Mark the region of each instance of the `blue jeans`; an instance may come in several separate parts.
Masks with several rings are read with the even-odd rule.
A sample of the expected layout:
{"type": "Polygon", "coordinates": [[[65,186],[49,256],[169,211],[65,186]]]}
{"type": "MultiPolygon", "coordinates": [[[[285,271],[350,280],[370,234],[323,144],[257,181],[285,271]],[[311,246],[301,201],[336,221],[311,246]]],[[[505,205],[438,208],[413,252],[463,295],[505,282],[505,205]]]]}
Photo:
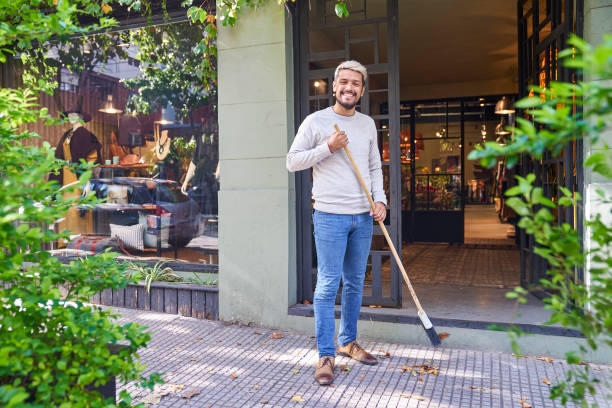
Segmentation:
{"type": "Polygon", "coordinates": [[[313,301],[315,320],[317,345],[320,357],[327,356],[335,356],[336,348],[334,344],[335,320],[334,307],[341,276],[343,284],[342,291],[340,328],[338,336],[338,345],[343,346],[356,340],[358,318],[362,301],[363,286],[366,267],[371,243],[373,228],[373,221],[369,213],[350,215],[327,213],[315,210],[313,215],[314,233],[317,254],[318,266],[317,282],[313,301]]]}

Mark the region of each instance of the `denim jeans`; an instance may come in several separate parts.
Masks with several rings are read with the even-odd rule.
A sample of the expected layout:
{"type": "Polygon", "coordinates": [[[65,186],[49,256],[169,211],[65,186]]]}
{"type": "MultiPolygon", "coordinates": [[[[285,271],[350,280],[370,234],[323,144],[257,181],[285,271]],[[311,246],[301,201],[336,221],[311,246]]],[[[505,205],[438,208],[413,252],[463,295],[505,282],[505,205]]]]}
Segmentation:
{"type": "Polygon", "coordinates": [[[317,282],[313,301],[315,320],[317,345],[320,357],[327,356],[335,356],[334,334],[335,326],[334,306],[341,276],[343,281],[341,304],[341,313],[340,328],[338,336],[338,344],[342,346],[356,340],[357,324],[361,306],[365,271],[371,243],[373,227],[372,217],[367,213],[353,215],[335,214],[327,213],[315,210],[313,215],[314,233],[317,254],[318,268],[317,282]]]}

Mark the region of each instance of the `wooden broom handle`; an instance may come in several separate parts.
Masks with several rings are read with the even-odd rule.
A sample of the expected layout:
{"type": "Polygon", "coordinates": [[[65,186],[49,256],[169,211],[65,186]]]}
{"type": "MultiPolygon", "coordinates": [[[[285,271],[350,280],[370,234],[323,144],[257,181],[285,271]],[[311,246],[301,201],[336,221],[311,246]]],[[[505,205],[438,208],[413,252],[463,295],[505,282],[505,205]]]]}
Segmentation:
{"type": "MultiPolygon", "coordinates": [[[[424,313],[422,307],[414,290],[400,258],[388,233],[383,221],[378,221],[381,228],[397,264],[401,272],[410,292],[419,313],[424,313]]],[[[348,146],[344,146],[345,151],[360,183],[362,188],[366,195],[373,211],[375,211],[375,204],[361,175],[349,149],[348,146]]],[[[334,128],[336,132],[340,131],[339,127],[334,123],[334,128]]]]}

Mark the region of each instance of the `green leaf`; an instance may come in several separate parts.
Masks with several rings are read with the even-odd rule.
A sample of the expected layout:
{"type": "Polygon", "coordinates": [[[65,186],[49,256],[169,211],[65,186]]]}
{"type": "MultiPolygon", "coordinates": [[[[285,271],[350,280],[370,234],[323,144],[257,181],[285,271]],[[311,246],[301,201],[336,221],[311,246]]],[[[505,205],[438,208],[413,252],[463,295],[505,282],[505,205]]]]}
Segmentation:
{"type": "Polygon", "coordinates": [[[336,15],[340,18],[346,17],[350,16],[345,2],[344,1],[340,1],[336,3],[335,7],[335,11],[336,15]]]}
{"type": "Polygon", "coordinates": [[[584,165],[586,166],[593,167],[593,171],[609,179],[612,179],[612,156],[609,150],[606,150],[593,153],[585,160],[584,165]]]}
{"type": "Polygon", "coordinates": [[[545,101],[538,97],[526,97],[522,99],[521,99],[515,103],[515,107],[524,109],[529,108],[530,108],[542,105],[545,101]]]}
{"type": "Polygon", "coordinates": [[[511,208],[518,214],[522,216],[526,216],[530,214],[530,211],[526,204],[522,200],[517,197],[513,197],[506,200],[506,205],[507,205],[511,208]]]}

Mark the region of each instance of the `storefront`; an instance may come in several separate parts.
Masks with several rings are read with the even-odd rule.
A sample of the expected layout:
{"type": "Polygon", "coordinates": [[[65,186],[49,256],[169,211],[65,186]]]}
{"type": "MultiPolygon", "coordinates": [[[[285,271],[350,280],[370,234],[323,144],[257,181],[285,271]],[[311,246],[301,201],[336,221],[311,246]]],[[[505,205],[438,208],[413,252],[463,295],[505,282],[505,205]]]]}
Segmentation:
{"type": "MultiPolygon", "coordinates": [[[[518,18],[517,2],[474,2],[474,8],[452,3],[434,6],[408,1],[351,2],[348,22],[336,19],[331,1],[299,2],[281,17],[273,7],[245,12],[238,28],[221,28],[219,55],[219,114],[221,138],[221,167],[230,174],[219,192],[221,218],[220,231],[221,258],[220,309],[222,318],[304,330],[312,330],[310,298],[316,279],[316,256],[312,247],[310,176],[307,171],[295,176],[284,171],[285,157],[298,125],[305,116],[332,103],[331,86],[334,67],[342,60],[354,58],[366,64],[371,79],[359,109],[373,116],[377,124],[390,207],[387,226],[396,246],[410,247],[424,228],[417,228],[410,215],[424,217],[427,211],[449,217],[465,218],[457,227],[466,229],[467,207],[485,204],[494,210],[495,186],[501,183],[498,168],[489,175],[476,176],[484,171],[466,160],[471,144],[480,143],[484,124],[487,140],[497,140],[496,128],[502,118],[507,124],[511,117],[493,113],[499,99],[520,97],[519,80],[525,81],[525,66],[519,71],[519,63],[527,56],[549,68],[550,57],[534,57],[555,35],[562,40],[556,44],[560,49],[569,31],[582,19],[580,2],[519,2],[525,9],[518,18]],[[493,78],[483,76],[492,66],[462,60],[468,46],[478,49],[503,75],[493,78]],[[519,30],[529,30],[526,36],[534,47],[519,49],[519,30]],[[472,67],[471,77],[450,78],[465,66],[472,67]],[[462,23],[471,36],[463,38],[457,30],[462,23]],[[402,66],[414,70],[414,75],[402,75],[402,66]],[[246,63],[259,69],[244,71],[246,63]],[[427,60],[436,60],[434,71],[427,60]],[[448,76],[441,82],[437,74],[448,76]]],[[[396,323],[413,323],[409,309],[394,309],[411,301],[402,299],[400,279],[391,262],[388,249],[375,237],[370,266],[373,281],[363,304],[390,308],[362,309],[362,317],[368,321],[360,326],[362,335],[412,342],[425,342],[417,325],[396,323]]],[[[475,322],[459,315],[474,315],[472,308],[463,309],[453,302],[445,306],[446,317],[437,323],[452,334],[447,343],[459,347],[509,349],[505,334],[486,330],[491,318],[475,322]],[[458,326],[456,319],[469,321],[458,326]]],[[[577,339],[555,334],[543,342],[525,340],[531,351],[557,354],[577,339]]],[[[512,281],[520,284],[522,259],[529,259],[530,249],[523,239],[512,251],[512,281]]],[[[480,300],[485,309],[513,308],[496,298],[475,296],[466,288],[455,298],[480,300]]],[[[483,270],[497,272],[504,261],[496,251],[482,270],[471,270],[471,275],[480,275],[483,270]]],[[[450,253],[465,237],[465,230],[454,239],[458,244],[425,242],[428,246],[443,245],[443,254],[450,253]]],[[[435,256],[429,256],[431,262],[452,270],[435,256]]],[[[440,292],[434,301],[448,299],[453,296],[440,292]]],[[[404,263],[421,259],[404,256],[404,263]]],[[[594,30],[585,30],[588,39],[594,30]]],[[[537,65],[529,64],[530,74],[537,65]]]]}

